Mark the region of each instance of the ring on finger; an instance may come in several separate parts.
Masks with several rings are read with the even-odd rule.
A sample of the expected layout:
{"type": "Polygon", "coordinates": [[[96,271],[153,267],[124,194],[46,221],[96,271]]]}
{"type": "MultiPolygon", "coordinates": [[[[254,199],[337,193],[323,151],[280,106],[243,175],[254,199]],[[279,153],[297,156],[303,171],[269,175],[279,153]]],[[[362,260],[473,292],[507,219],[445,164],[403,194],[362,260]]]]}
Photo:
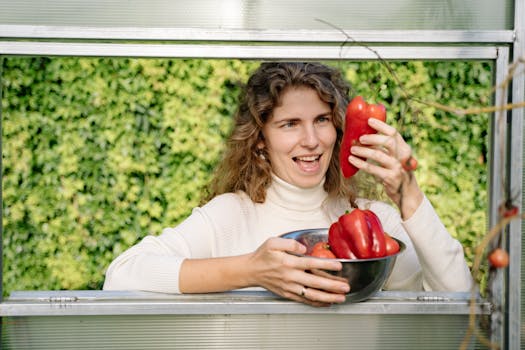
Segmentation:
{"type": "Polygon", "coordinates": [[[305,297],[306,292],[307,288],[304,286],[303,285],[301,292],[300,291],[300,296],[305,297]]]}

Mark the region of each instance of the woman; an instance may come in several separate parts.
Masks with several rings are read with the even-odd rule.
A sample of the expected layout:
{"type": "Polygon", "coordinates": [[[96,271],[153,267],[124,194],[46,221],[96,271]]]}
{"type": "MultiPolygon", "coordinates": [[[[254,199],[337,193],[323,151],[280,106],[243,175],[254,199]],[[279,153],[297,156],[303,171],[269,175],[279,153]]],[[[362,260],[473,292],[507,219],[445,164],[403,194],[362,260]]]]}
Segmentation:
{"type": "Polygon", "coordinates": [[[468,291],[472,283],[461,245],[449,235],[411,173],[404,170],[400,162],[411,155],[411,149],[394,128],[380,121],[371,119],[368,124],[379,133],[360,137],[361,146],[353,146],[348,161],[362,171],[371,174],[382,182],[385,192],[396,205],[397,209],[385,203],[356,197],[351,184],[341,176],[338,158],[349,88],[338,71],[317,63],[264,63],[252,75],[242,96],[225,156],[216,173],[209,201],[201,207],[195,208],[190,216],[176,227],[165,229],[159,237],[148,236],[118,257],[107,270],[104,290],[128,289],[175,293],[193,293],[216,292],[251,287],[262,287],[286,298],[317,306],[343,302],[350,287],[345,283],[306,272],[313,269],[341,270],[342,266],[336,261],[299,257],[288,253],[305,254],[306,247],[293,240],[278,238],[281,234],[298,229],[327,227],[342,214],[353,207],[369,208],[379,216],[386,232],[406,243],[407,249],[399,256],[385,289],[418,290],[468,291]],[[375,162],[367,162],[360,159],[367,158],[375,162]]]}

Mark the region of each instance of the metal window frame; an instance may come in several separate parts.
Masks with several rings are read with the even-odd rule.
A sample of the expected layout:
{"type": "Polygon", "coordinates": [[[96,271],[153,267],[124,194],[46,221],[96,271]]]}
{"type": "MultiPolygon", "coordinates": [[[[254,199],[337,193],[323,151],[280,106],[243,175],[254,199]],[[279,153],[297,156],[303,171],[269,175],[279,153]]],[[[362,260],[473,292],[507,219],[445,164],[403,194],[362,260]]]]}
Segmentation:
{"type": "MultiPolygon", "coordinates": [[[[55,26],[0,25],[0,55],[75,56],[206,58],[338,60],[344,59],[365,60],[378,59],[377,55],[386,60],[493,60],[495,64],[495,84],[499,85],[506,80],[509,66],[525,56],[525,16],[515,15],[515,30],[487,31],[410,31],[359,31],[345,30],[346,35],[337,30],[300,30],[290,31],[268,30],[200,30],[184,28],[110,28],[55,26]]],[[[498,220],[498,206],[509,193],[522,193],[523,167],[523,107],[494,114],[491,127],[491,143],[489,173],[489,226],[493,226],[498,220]],[[502,177],[500,169],[507,169],[502,177]]],[[[521,287],[519,278],[521,271],[521,220],[514,220],[507,229],[507,242],[511,261],[507,271],[498,271],[491,283],[493,294],[490,301],[494,304],[492,339],[503,348],[519,349],[521,341],[521,287]]],[[[509,91],[496,90],[494,98],[497,106],[510,102],[515,104],[524,102],[525,76],[521,74],[514,77],[509,91]]],[[[16,306],[2,302],[0,306],[0,317],[16,314],[16,306]]],[[[525,13],[525,0],[515,0],[515,14],[525,13]]],[[[515,201],[522,208],[521,197],[515,201]]],[[[0,268],[0,294],[2,289],[0,268]]]]}

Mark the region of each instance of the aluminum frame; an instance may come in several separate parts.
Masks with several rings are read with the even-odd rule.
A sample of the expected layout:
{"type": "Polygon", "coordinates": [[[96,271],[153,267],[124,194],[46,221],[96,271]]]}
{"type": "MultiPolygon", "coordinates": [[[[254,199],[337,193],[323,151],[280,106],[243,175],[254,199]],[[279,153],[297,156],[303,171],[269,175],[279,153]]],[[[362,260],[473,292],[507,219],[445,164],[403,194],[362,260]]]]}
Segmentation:
{"type": "Polygon", "coordinates": [[[96,27],[54,26],[37,26],[0,24],[0,37],[22,39],[41,39],[108,40],[195,41],[214,42],[218,41],[229,42],[299,42],[340,43],[346,40],[370,43],[498,43],[511,43],[515,41],[515,32],[510,30],[471,30],[467,31],[455,30],[361,30],[341,29],[319,30],[248,30],[218,29],[214,30],[189,28],[146,28],[124,27],[108,28],[96,27]]]}
{"type": "MultiPolygon", "coordinates": [[[[291,348],[319,349],[319,345],[336,349],[346,349],[349,344],[360,349],[381,349],[387,348],[408,349],[441,349],[454,347],[463,339],[471,310],[468,300],[471,293],[405,292],[381,292],[365,302],[335,305],[325,308],[316,308],[281,298],[269,292],[252,290],[190,295],[174,295],[158,293],[106,291],[49,291],[13,292],[7,301],[0,303],[0,314],[4,316],[6,333],[3,344],[8,348],[77,349],[111,349],[115,348],[138,349],[183,349],[210,348],[210,343],[214,349],[284,349],[291,340],[291,348]],[[428,329],[439,330],[425,335],[422,340],[418,337],[428,329]]],[[[476,315],[487,316],[493,308],[490,303],[477,299],[474,311],[476,315]]]]}
{"type": "MultiPolygon", "coordinates": [[[[507,146],[508,125],[506,111],[500,111],[495,113],[491,121],[491,125],[489,165],[489,194],[488,192],[489,203],[488,227],[491,228],[500,221],[499,207],[505,200],[507,193],[506,182],[507,172],[501,169],[505,169],[508,163],[507,156],[508,151],[507,146]]],[[[506,312],[505,283],[506,281],[505,270],[499,269],[492,272],[491,278],[489,282],[491,293],[491,301],[494,305],[494,311],[491,317],[491,337],[494,342],[503,344],[505,341],[505,316],[506,312]]],[[[496,60],[495,69],[495,86],[501,86],[507,76],[509,61],[509,50],[501,50],[499,59],[496,60]]],[[[507,103],[508,89],[502,89],[500,88],[495,91],[494,98],[494,105],[501,106],[507,103]]]]}
{"type": "MultiPolygon", "coordinates": [[[[105,315],[181,314],[185,315],[202,314],[311,314],[403,314],[470,315],[470,304],[464,302],[470,298],[470,293],[416,292],[408,292],[386,291],[380,292],[365,302],[333,305],[329,308],[316,308],[281,298],[267,291],[239,291],[221,293],[178,295],[132,291],[32,291],[14,292],[4,303],[0,303],[0,315],[9,317],[28,316],[60,316],[105,315]]],[[[488,315],[492,310],[492,304],[481,300],[477,296],[475,311],[477,315],[488,315]]]]}
{"type": "Polygon", "coordinates": [[[304,45],[278,45],[202,44],[155,44],[145,43],[141,44],[107,43],[82,43],[6,41],[1,41],[0,46],[0,54],[11,55],[75,56],[137,57],[206,58],[266,59],[290,59],[327,60],[348,59],[371,60],[381,58],[389,60],[471,59],[495,60],[498,56],[498,51],[505,47],[479,46],[421,46],[411,47],[389,46],[336,45],[328,46],[304,45]]]}
{"type": "MultiPolygon", "coordinates": [[[[522,276],[523,256],[522,257],[523,243],[522,235],[523,219],[511,221],[508,231],[508,248],[511,261],[507,272],[508,286],[506,297],[508,301],[507,309],[507,332],[506,337],[509,349],[520,349],[525,343],[525,339],[523,339],[522,318],[525,305],[522,304],[524,282],[516,276],[522,276]]],[[[509,161],[508,171],[509,185],[509,198],[517,197],[514,203],[523,213],[523,195],[524,175],[523,170],[524,134],[524,126],[525,108],[512,109],[510,114],[509,149],[508,157],[509,161]]],[[[516,74],[512,82],[511,103],[518,104],[525,102],[525,75],[522,70],[525,65],[525,0],[515,0],[515,18],[514,29],[516,33],[515,41],[512,46],[513,51],[512,64],[516,65],[521,62],[522,74],[516,74]]]]}
{"type": "MultiPolygon", "coordinates": [[[[311,31],[198,30],[185,28],[93,28],[58,26],[34,26],[0,25],[0,55],[100,56],[121,57],[191,57],[214,58],[269,59],[378,59],[377,54],[388,60],[435,59],[488,59],[496,61],[496,82],[504,82],[510,62],[516,63],[525,56],[525,16],[518,15],[525,13],[525,0],[515,0],[515,27],[513,31],[357,31],[345,30],[345,34],[339,30],[311,31]],[[392,45],[369,46],[380,43],[392,45]],[[143,39],[147,43],[137,43],[143,39]]],[[[491,164],[489,221],[491,225],[497,220],[497,206],[508,194],[523,193],[523,108],[496,114],[492,128],[492,141],[495,146],[491,151],[491,164]],[[505,167],[508,171],[503,178],[497,170],[505,167]],[[506,136],[511,141],[504,146],[506,136]]],[[[494,302],[497,307],[502,307],[502,313],[494,315],[502,325],[493,330],[492,340],[508,349],[519,349],[521,338],[521,282],[516,276],[520,276],[521,268],[522,220],[514,220],[509,226],[507,243],[512,261],[506,274],[500,272],[494,281],[494,302]]],[[[510,101],[516,104],[524,102],[525,77],[521,74],[514,78],[510,93],[510,101]]],[[[501,91],[495,95],[496,105],[507,103],[507,94],[501,91]]],[[[0,317],[8,315],[7,304],[0,303],[0,317]]],[[[521,197],[514,202],[522,209],[521,197]]]]}

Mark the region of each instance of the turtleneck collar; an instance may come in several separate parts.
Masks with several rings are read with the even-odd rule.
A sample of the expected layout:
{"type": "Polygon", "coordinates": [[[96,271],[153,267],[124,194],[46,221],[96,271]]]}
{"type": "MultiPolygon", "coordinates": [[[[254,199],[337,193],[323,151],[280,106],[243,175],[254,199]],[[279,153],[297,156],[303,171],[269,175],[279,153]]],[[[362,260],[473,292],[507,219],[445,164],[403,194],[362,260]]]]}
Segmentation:
{"type": "Polygon", "coordinates": [[[270,186],[267,190],[266,199],[282,207],[294,210],[303,211],[308,211],[317,209],[322,206],[328,195],[323,186],[324,184],[324,180],[314,187],[308,188],[302,188],[288,183],[272,173],[272,182],[270,186]]]}

